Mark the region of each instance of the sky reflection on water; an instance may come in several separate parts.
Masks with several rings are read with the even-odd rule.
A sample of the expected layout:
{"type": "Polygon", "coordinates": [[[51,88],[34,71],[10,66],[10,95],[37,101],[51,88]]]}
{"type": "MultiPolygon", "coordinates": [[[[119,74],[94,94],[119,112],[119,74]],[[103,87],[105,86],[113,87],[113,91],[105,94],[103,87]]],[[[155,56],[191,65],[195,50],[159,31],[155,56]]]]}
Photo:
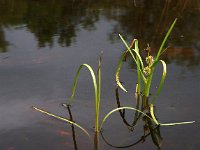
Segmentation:
{"type": "MultiPolygon", "coordinates": [[[[1,120],[0,127],[0,149],[8,149],[25,150],[23,149],[38,150],[73,149],[72,141],[71,137],[58,134],[58,131],[71,132],[70,126],[34,111],[31,108],[32,104],[38,106],[60,115],[66,116],[66,111],[59,105],[69,99],[74,77],[76,70],[80,64],[87,63],[96,69],[98,56],[103,50],[102,79],[102,116],[110,110],[116,107],[114,94],[115,82],[114,75],[117,62],[124,48],[123,44],[119,41],[118,33],[120,33],[130,42],[132,38],[139,38],[140,49],[145,49],[148,42],[153,50],[157,49],[167,29],[176,16],[179,18],[177,23],[167,43],[169,47],[162,59],[166,60],[168,64],[168,75],[163,90],[156,103],[156,109],[157,117],[163,122],[171,122],[192,120],[196,120],[198,124],[182,126],[161,128],[162,134],[164,141],[162,150],[168,149],[172,150],[183,149],[187,149],[196,150],[200,148],[198,139],[200,134],[198,128],[200,115],[199,114],[199,101],[200,73],[199,69],[200,55],[200,31],[199,27],[200,21],[200,4],[198,0],[159,1],[160,0],[133,1],[129,0],[125,1],[118,0],[114,1],[90,1],[84,0],[68,1],[60,0],[56,1],[52,0],[47,1],[37,0],[21,0],[17,1],[13,0],[6,1],[0,0],[0,90],[0,116],[1,120]]],[[[93,129],[93,92],[91,80],[87,71],[82,71],[80,78],[73,108],[74,118],[92,133],[93,129]]],[[[135,139],[135,135],[126,132],[122,132],[123,125],[116,114],[105,126],[105,133],[115,145],[120,143],[116,139],[122,139],[123,144],[132,143],[131,139],[135,139]],[[121,131],[120,137],[115,135],[116,131],[121,131]]],[[[134,64],[129,60],[124,65],[122,69],[121,77],[129,91],[133,91],[135,86],[135,74],[134,64]]],[[[78,137],[78,147],[83,147],[83,149],[91,149],[91,144],[82,132],[77,129],[78,137]]],[[[135,146],[139,150],[143,150],[147,148],[156,149],[149,137],[145,143],[135,146]]],[[[120,93],[124,105],[132,105],[132,99],[133,95],[130,93],[126,95],[120,93]]],[[[159,66],[152,87],[152,93],[154,93],[160,76],[160,69],[159,66]]],[[[111,148],[102,142],[100,147],[105,150],[111,148]]],[[[136,132],[137,137],[141,136],[140,132],[136,132]]]]}

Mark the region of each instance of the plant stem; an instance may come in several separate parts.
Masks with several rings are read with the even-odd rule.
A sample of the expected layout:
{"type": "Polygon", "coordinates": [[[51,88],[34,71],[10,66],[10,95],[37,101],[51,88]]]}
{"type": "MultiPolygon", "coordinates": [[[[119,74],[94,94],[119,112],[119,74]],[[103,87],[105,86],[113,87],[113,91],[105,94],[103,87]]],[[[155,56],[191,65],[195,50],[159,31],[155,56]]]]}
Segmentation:
{"type": "Polygon", "coordinates": [[[99,148],[99,132],[95,132],[94,139],[94,150],[98,150],[99,148]]]}
{"type": "MultiPolygon", "coordinates": [[[[140,65],[137,65],[137,75],[138,89],[138,93],[142,92],[141,91],[141,75],[140,68],[141,70],[140,65]]],[[[139,40],[135,40],[135,52],[136,50],[139,54],[138,41],[139,40]]],[[[139,64],[139,58],[136,54],[136,60],[139,64]]]]}
{"type": "Polygon", "coordinates": [[[144,95],[144,96],[148,98],[149,97],[151,84],[152,79],[155,68],[156,67],[153,67],[150,74],[147,79],[147,83],[145,84],[144,95]]]}

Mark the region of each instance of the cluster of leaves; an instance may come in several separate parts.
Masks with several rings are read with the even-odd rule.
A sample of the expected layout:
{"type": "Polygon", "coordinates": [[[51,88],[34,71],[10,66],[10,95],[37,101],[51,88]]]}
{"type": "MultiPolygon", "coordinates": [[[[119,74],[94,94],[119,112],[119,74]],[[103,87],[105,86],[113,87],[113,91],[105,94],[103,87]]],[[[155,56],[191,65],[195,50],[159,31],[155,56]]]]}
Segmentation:
{"type": "MultiPolygon", "coordinates": [[[[161,45],[155,58],[155,60],[150,54],[150,47],[148,46],[146,50],[148,54],[145,60],[146,62],[144,63],[141,56],[139,52],[138,41],[137,39],[134,39],[130,46],[129,46],[121,35],[119,35],[127,50],[123,53],[119,60],[116,71],[116,82],[119,87],[124,91],[127,92],[127,91],[122,84],[121,84],[119,75],[123,60],[129,52],[134,61],[137,67],[137,81],[136,92],[147,98],[149,97],[150,90],[152,78],[156,67],[159,61],[161,63],[163,67],[163,73],[156,93],[148,106],[149,110],[150,113],[146,113],[141,110],[137,107],[137,108],[130,106],[119,107],[110,111],[102,120],[101,122],[99,121],[100,107],[101,82],[101,55],[99,58],[97,73],[97,75],[96,76],[94,72],[90,65],[86,64],[82,64],[78,69],[77,74],[76,72],[74,83],[72,89],[72,94],[70,100],[65,106],[67,106],[72,105],[75,92],[77,84],[78,78],[83,67],[86,67],[89,71],[91,75],[93,83],[94,88],[95,100],[95,119],[94,117],[95,123],[94,122],[95,128],[95,137],[94,135],[95,140],[94,149],[97,150],[98,148],[98,134],[101,130],[104,123],[109,117],[112,114],[121,110],[126,110],[126,109],[134,111],[146,117],[150,120],[156,125],[161,126],[167,126],[180,124],[184,124],[193,123],[194,121],[174,123],[166,123],[164,124],[159,122],[156,118],[154,114],[154,103],[156,98],[160,92],[164,83],[167,71],[166,70],[166,64],[163,60],[159,60],[160,57],[163,52],[163,47],[175,24],[177,19],[175,19],[175,20],[168,31],[161,45]],[[143,65],[146,64],[146,66],[143,65]]],[[[78,124],[69,119],[64,118],[48,112],[34,106],[33,108],[38,111],[44,114],[51,116],[69,123],[81,129],[82,130],[90,137],[88,131],[78,124]]]]}

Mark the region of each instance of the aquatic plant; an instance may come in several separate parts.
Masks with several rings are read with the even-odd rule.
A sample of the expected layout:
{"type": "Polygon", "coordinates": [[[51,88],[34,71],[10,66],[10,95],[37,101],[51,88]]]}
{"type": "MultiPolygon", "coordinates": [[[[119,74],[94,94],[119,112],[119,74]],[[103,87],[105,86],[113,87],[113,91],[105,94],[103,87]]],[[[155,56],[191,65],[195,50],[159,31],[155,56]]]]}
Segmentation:
{"type": "MultiPolygon", "coordinates": [[[[129,47],[127,43],[121,35],[119,33],[119,36],[124,44],[127,50],[122,54],[118,62],[115,78],[116,77],[117,88],[115,89],[116,95],[117,104],[118,108],[112,110],[104,117],[102,123],[101,121],[100,129],[109,116],[116,112],[119,112],[122,119],[124,123],[128,128],[130,131],[134,131],[134,127],[141,118],[143,118],[143,122],[145,119],[145,125],[143,126],[147,126],[150,131],[147,135],[151,135],[153,143],[159,148],[161,147],[162,141],[162,137],[161,137],[159,129],[155,128],[157,130],[153,130],[155,125],[159,127],[162,126],[171,126],[183,124],[190,124],[196,122],[194,121],[181,122],[173,123],[160,123],[157,119],[154,113],[154,103],[161,90],[165,80],[167,72],[167,66],[164,60],[159,59],[161,55],[166,49],[163,50],[164,44],[165,46],[166,41],[170,34],[177,20],[178,19],[175,19],[164,38],[159,49],[155,58],[154,60],[153,56],[151,56],[150,52],[151,50],[149,44],[145,50],[147,53],[147,55],[144,62],[140,54],[138,44],[138,40],[134,39],[130,45],[129,47]],[[121,106],[121,103],[119,97],[118,88],[120,88],[124,91],[127,92],[126,88],[124,87],[120,81],[120,72],[122,65],[128,54],[130,54],[132,58],[136,65],[137,73],[137,82],[135,91],[136,105],[135,107],[127,106],[121,106]],[[153,76],[157,65],[159,62],[162,64],[163,70],[161,80],[160,80],[158,88],[155,94],[149,103],[150,90],[153,76]],[[132,123],[130,123],[126,120],[125,113],[126,110],[131,110],[135,112],[134,118],[132,123]]],[[[120,146],[113,146],[116,147],[122,147],[120,146]]],[[[124,147],[128,147],[126,146],[121,146],[124,147]]]]}
{"type": "Polygon", "coordinates": [[[86,129],[85,129],[80,125],[69,119],[59,116],[47,111],[42,109],[35,106],[32,106],[32,108],[39,112],[43,113],[44,114],[52,117],[63,121],[73,125],[79,128],[87,135],[88,135],[89,139],[90,137],[90,135],[86,129]]]}
{"type": "MultiPolygon", "coordinates": [[[[153,142],[159,147],[160,147],[161,138],[159,130],[154,130],[153,124],[157,126],[169,126],[181,124],[185,124],[194,123],[194,121],[173,123],[160,123],[156,118],[154,112],[154,103],[161,90],[165,80],[167,71],[167,66],[164,61],[159,59],[161,55],[164,51],[163,48],[167,39],[169,36],[177,20],[175,19],[168,31],[162,42],[154,61],[154,57],[150,55],[150,48],[149,44],[147,48],[147,56],[144,62],[139,52],[138,42],[137,38],[133,40],[129,47],[127,43],[124,39],[119,33],[119,35],[127,50],[122,54],[118,62],[115,76],[117,85],[116,93],[116,97],[118,105],[118,108],[116,108],[107,113],[100,123],[99,117],[100,113],[101,89],[101,55],[99,58],[97,72],[96,76],[91,66],[87,64],[80,65],[76,73],[72,89],[72,93],[70,99],[67,103],[62,105],[68,108],[72,105],[77,85],[78,80],[80,73],[80,71],[84,68],[88,69],[92,78],[94,88],[95,102],[95,110],[94,127],[95,125],[94,134],[94,150],[99,150],[99,135],[104,123],[109,117],[111,115],[116,112],[120,112],[120,114],[123,119],[124,123],[128,126],[130,130],[137,122],[142,116],[147,118],[146,122],[149,126],[153,142]],[[129,106],[121,106],[119,101],[118,88],[119,86],[123,91],[127,92],[126,88],[122,84],[120,81],[120,70],[122,66],[124,60],[127,54],[130,54],[136,65],[137,71],[137,80],[135,96],[136,98],[136,108],[129,106]],[[161,79],[157,90],[150,104],[149,104],[148,100],[149,98],[152,79],[157,65],[160,61],[163,67],[163,71],[161,79]],[[135,115],[133,123],[131,124],[128,123],[125,118],[125,110],[130,110],[135,111],[135,115]],[[140,106],[140,96],[142,98],[141,109],[140,106]]],[[[79,128],[90,137],[88,131],[80,125],[74,122],[70,115],[70,119],[64,118],[44,110],[33,106],[34,109],[42,113],[64,121],[73,125],[79,128]]]]}
{"type": "MultiPolygon", "coordinates": [[[[80,65],[76,73],[72,89],[72,93],[69,102],[66,103],[68,104],[62,104],[66,107],[70,106],[73,102],[73,99],[74,97],[77,84],[79,75],[80,75],[80,72],[82,69],[84,67],[88,69],[91,75],[93,83],[94,88],[95,102],[95,117],[94,119],[95,121],[94,125],[95,129],[94,140],[94,149],[97,150],[98,150],[99,144],[99,130],[100,132],[99,123],[99,118],[100,104],[101,86],[101,56],[99,57],[97,73],[97,79],[93,70],[90,65],[86,64],[84,64],[80,65]]],[[[90,137],[89,133],[80,125],[74,122],[69,119],[64,118],[48,112],[37,107],[33,106],[34,109],[42,113],[53,117],[64,121],[74,125],[79,128],[83,131],[90,137]]]]}
{"type": "Polygon", "coordinates": [[[94,127],[95,127],[94,144],[94,149],[96,150],[98,149],[99,133],[100,130],[99,125],[99,119],[100,107],[100,103],[101,87],[101,56],[99,57],[97,73],[97,79],[94,72],[90,65],[86,64],[79,65],[81,66],[79,67],[77,72],[75,76],[74,82],[72,90],[72,94],[70,98],[69,104],[67,105],[71,105],[72,104],[75,92],[78,79],[78,78],[80,74],[81,69],[84,67],[85,67],[89,70],[92,77],[94,89],[95,99],[95,116],[94,121],[95,119],[94,127]]]}
{"type": "MultiPolygon", "coordinates": [[[[151,50],[149,44],[146,49],[147,53],[147,55],[144,63],[139,52],[138,42],[137,38],[133,40],[130,46],[129,47],[127,43],[121,35],[119,33],[119,36],[124,44],[127,50],[122,54],[118,62],[117,68],[116,71],[116,80],[117,86],[119,86],[123,91],[127,92],[127,91],[123,85],[121,84],[119,74],[120,76],[120,71],[123,61],[128,53],[129,54],[130,54],[132,58],[136,65],[137,72],[136,97],[138,97],[142,96],[143,103],[144,105],[143,109],[147,109],[145,107],[149,108],[150,113],[153,120],[156,125],[166,126],[167,125],[171,125],[184,124],[193,123],[194,121],[175,123],[166,123],[168,124],[159,123],[154,114],[154,103],[161,90],[165,80],[167,72],[167,66],[164,60],[159,59],[161,55],[165,50],[163,50],[163,48],[171,32],[174,27],[177,20],[177,18],[176,18],[170,27],[163,40],[155,58],[154,60],[153,56],[151,56],[150,52],[151,50]],[[159,62],[161,62],[163,69],[161,80],[160,79],[159,85],[155,94],[152,99],[150,105],[149,103],[149,99],[150,91],[152,80],[156,67],[159,62]],[[146,67],[143,66],[146,62],[146,67]]],[[[126,108],[123,109],[130,109],[130,107],[124,107],[126,108]]],[[[117,108],[116,110],[121,110],[121,108],[117,108]]],[[[113,113],[108,112],[110,113],[109,115],[113,113]]],[[[132,107],[131,107],[133,109],[136,109],[132,107]]],[[[114,109],[113,112],[115,112],[114,109]]],[[[137,111],[138,113],[138,108],[137,111]]]]}

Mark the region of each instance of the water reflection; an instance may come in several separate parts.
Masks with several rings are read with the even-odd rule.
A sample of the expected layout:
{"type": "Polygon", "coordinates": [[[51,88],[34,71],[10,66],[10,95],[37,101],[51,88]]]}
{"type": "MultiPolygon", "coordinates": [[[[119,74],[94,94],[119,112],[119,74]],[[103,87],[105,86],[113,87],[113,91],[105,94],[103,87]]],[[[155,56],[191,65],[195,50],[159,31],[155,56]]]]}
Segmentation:
{"type": "Polygon", "coordinates": [[[79,1],[61,1],[63,0],[55,1],[54,0],[48,1],[42,1],[26,0],[14,1],[16,0],[7,1],[1,0],[0,3],[1,16],[0,17],[0,25],[7,26],[5,27],[12,26],[18,26],[20,25],[27,28],[27,30],[34,34],[38,42],[39,47],[49,46],[53,46],[54,42],[58,42],[61,46],[69,46],[75,39],[79,23],[86,29],[91,29],[95,26],[93,24],[98,20],[98,16],[96,11],[90,10],[87,3],[79,1]]]}
{"type": "MultiPolygon", "coordinates": [[[[74,150],[78,150],[77,143],[76,139],[75,128],[73,124],[71,124],[72,134],[73,142],[74,146],[74,150]]],[[[68,105],[66,107],[70,118],[68,119],[73,122],[74,122],[73,117],[71,110],[70,106],[71,107],[72,106],[68,105]]],[[[64,104],[63,106],[65,106],[64,104]]]]}
{"type": "Polygon", "coordinates": [[[6,52],[7,50],[8,43],[5,39],[5,36],[2,28],[1,27],[0,25],[0,52],[6,52]]]}
{"type": "MultiPolygon", "coordinates": [[[[163,139],[161,135],[160,128],[159,124],[158,126],[154,124],[152,120],[145,116],[142,116],[142,114],[137,112],[135,114],[133,123],[130,124],[126,119],[125,110],[119,110],[120,115],[124,123],[133,134],[133,136],[135,132],[132,131],[136,130],[134,128],[138,123],[140,127],[140,125],[138,122],[142,120],[143,124],[143,132],[141,133],[142,135],[141,137],[131,144],[125,145],[114,145],[109,142],[110,139],[106,139],[106,138],[104,135],[105,130],[101,130],[100,133],[101,136],[103,141],[108,145],[111,147],[116,148],[128,148],[136,146],[137,144],[144,143],[147,137],[150,136],[151,136],[152,141],[157,148],[157,149],[161,149],[163,139]]],[[[76,139],[76,135],[74,125],[72,124],[71,126],[73,143],[74,147],[74,150],[78,150],[78,146],[77,145],[78,141],[76,139]]],[[[67,110],[69,115],[69,119],[70,121],[74,121],[73,119],[73,115],[71,111],[71,107],[70,105],[62,104],[67,110]]],[[[120,103],[119,98],[118,88],[116,88],[116,96],[118,107],[121,107],[120,103]]],[[[60,131],[60,134],[66,134],[64,131],[60,131]]],[[[137,106],[139,106],[139,99],[137,99],[137,106]]],[[[143,111],[148,109],[142,107],[143,111]]],[[[146,113],[146,114],[150,116],[150,113],[146,113]]],[[[99,145],[99,141],[98,143],[93,143],[99,145]]],[[[68,136],[69,134],[67,132],[68,136]]],[[[145,102],[146,104],[146,101],[145,102]]]]}
{"type": "Polygon", "coordinates": [[[150,43],[151,47],[155,47],[157,49],[162,39],[163,35],[175,17],[179,17],[179,22],[171,36],[170,45],[182,47],[186,50],[185,47],[194,46],[198,44],[198,36],[200,33],[199,27],[200,21],[199,13],[200,3],[198,0],[185,0],[171,1],[167,0],[163,1],[157,0],[128,0],[124,2],[120,0],[111,1],[101,0],[103,1],[75,0],[68,0],[67,2],[63,0],[56,1],[52,0],[48,1],[36,0],[19,0],[21,1],[12,0],[8,1],[0,0],[0,47],[2,52],[6,52],[7,44],[3,30],[4,27],[14,27],[19,26],[24,27],[36,37],[39,47],[53,46],[55,42],[60,44],[62,46],[69,46],[76,41],[77,32],[82,28],[89,30],[95,30],[95,23],[99,20],[100,16],[104,16],[109,20],[114,20],[116,23],[109,35],[111,41],[119,39],[117,35],[119,33],[128,37],[135,38],[139,38],[141,50],[146,47],[146,43],[150,43]]]}
{"type": "MultiPolygon", "coordinates": [[[[101,134],[101,136],[104,142],[108,145],[115,148],[128,148],[136,146],[137,144],[144,143],[147,137],[150,136],[151,136],[153,142],[157,148],[158,149],[160,150],[161,148],[163,138],[161,137],[160,130],[160,126],[154,127],[151,126],[152,121],[149,125],[149,123],[145,124],[144,129],[144,135],[142,135],[139,139],[134,142],[134,143],[122,146],[119,146],[111,144],[104,136],[102,131],[100,132],[101,134]],[[147,130],[149,131],[146,131],[147,130]]],[[[148,118],[147,120],[149,120],[148,118]]]]}
{"type": "MultiPolygon", "coordinates": [[[[102,133],[101,134],[105,142],[109,145],[116,148],[126,148],[134,146],[140,143],[144,143],[146,138],[150,135],[151,135],[151,137],[152,141],[157,148],[160,149],[162,145],[163,139],[160,132],[160,126],[155,125],[155,124],[152,120],[145,116],[143,116],[143,114],[137,111],[136,110],[132,122],[128,122],[126,116],[126,112],[124,108],[123,110],[119,110],[120,117],[121,117],[124,123],[130,131],[134,134],[135,128],[135,127],[138,123],[138,122],[142,120],[143,122],[143,135],[137,141],[132,144],[131,144],[124,146],[115,146],[109,143],[104,137],[102,133]]],[[[135,94],[136,103],[135,107],[136,109],[146,113],[146,115],[151,116],[150,112],[149,111],[149,105],[148,98],[147,98],[136,91],[135,94]]],[[[122,107],[120,100],[119,93],[119,87],[117,86],[115,91],[117,106],[118,108],[122,107]]]]}
{"type": "MultiPolygon", "coordinates": [[[[5,134],[1,134],[3,138],[1,142],[1,149],[5,149],[11,142],[16,149],[49,149],[66,149],[66,146],[59,147],[57,143],[61,141],[71,141],[71,136],[67,140],[66,137],[59,138],[47,124],[43,124],[42,127],[35,126],[38,117],[30,118],[30,112],[25,109],[34,104],[40,105],[40,102],[36,103],[36,100],[49,104],[49,99],[56,99],[56,104],[59,98],[70,94],[65,92],[72,87],[64,84],[69,84],[73,77],[73,73],[74,67],[80,63],[78,60],[87,59],[93,61],[98,54],[89,52],[97,48],[95,46],[88,48],[87,46],[93,44],[85,38],[76,48],[70,47],[73,53],[69,55],[69,49],[64,49],[57,51],[57,43],[61,46],[66,47],[71,45],[78,39],[80,30],[96,30],[108,36],[110,41],[121,43],[117,34],[121,33],[129,40],[136,37],[140,39],[140,46],[142,50],[148,42],[155,52],[160,42],[159,37],[163,36],[165,30],[174,18],[178,16],[179,20],[167,44],[170,46],[167,52],[163,55],[164,59],[181,65],[186,64],[186,66],[198,66],[200,60],[199,23],[199,12],[200,0],[194,0],[163,1],[157,0],[113,0],[109,1],[105,0],[97,1],[99,0],[56,0],[0,0],[0,51],[3,52],[10,50],[6,55],[7,61],[0,60],[1,68],[1,103],[1,116],[2,120],[1,125],[2,130],[6,129],[8,130],[5,134]],[[48,47],[43,51],[36,51],[35,42],[32,41],[26,42],[33,37],[24,36],[26,31],[34,36],[39,47],[48,47]],[[13,31],[15,32],[14,45],[7,35],[9,29],[9,37],[13,36],[13,31]],[[96,23],[100,22],[103,17],[104,31],[101,25],[97,27],[96,23]],[[54,49],[51,54],[47,52],[49,46],[54,49]],[[24,142],[24,135],[29,138],[28,142],[24,142]],[[27,44],[24,46],[18,46],[23,42],[27,44]],[[20,43],[16,44],[19,41],[15,39],[20,39],[20,43]],[[87,51],[80,51],[83,49],[87,49],[87,51]],[[37,52],[33,54],[32,51],[37,52]],[[180,12],[176,11],[180,9],[180,12]]],[[[193,80],[199,77],[198,69],[194,74],[188,76],[189,80],[178,80],[177,74],[181,71],[175,66],[172,70],[173,74],[167,85],[170,88],[166,90],[165,95],[159,103],[167,109],[169,105],[174,107],[172,111],[160,111],[162,116],[165,113],[169,113],[179,119],[190,117],[199,119],[198,104],[198,96],[194,93],[198,93],[199,83],[193,80]],[[179,92],[171,89],[179,89],[179,92]],[[175,79],[178,84],[173,83],[175,79]],[[178,107],[183,103],[183,107],[178,107]]],[[[106,102],[113,103],[108,101],[112,88],[112,78],[106,75],[113,75],[116,64],[116,58],[120,52],[119,45],[111,46],[107,43],[104,45],[106,39],[103,35],[102,42],[99,47],[106,50],[107,48],[113,50],[105,54],[105,74],[106,78],[104,87],[106,102]]],[[[167,148],[175,145],[180,149],[184,147],[181,143],[186,142],[191,143],[197,150],[199,146],[198,137],[194,128],[181,128],[180,132],[176,139],[181,135],[178,145],[174,140],[173,130],[170,135],[168,132],[164,134],[169,144],[167,148]],[[193,136],[188,142],[186,135],[193,136]],[[183,133],[181,130],[186,130],[187,134],[183,133]]],[[[93,94],[91,89],[91,91],[84,93],[86,103],[90,103],[88,96],[93,94]]],[[[85,105],[88,107],[81,114],[91,115],[92,111],[88,111],[91,105],[85,105]]],[[[81,40],[88,34],[98,36],[98,34],[91,32],[86,32],[82,35],[81,40]]],[[[83,86],[80,91],[86,90],[87,80],[85,80],[83,86]]],[[[105,109],[110,109],[111,104],[106,105],[105,109]]],[[[89,39],[98,40],[98,37],[90,37],[89,39]]],[[[72,113],[80,112],[80,107],[72,113]]],[[[125,76],[127,80],[133,77],[125,76]]],[[[79,139],[76,141],[80,142],[80,135],[78,134],[79,139]]],[[[77,143],[82,146],[90,144],[83,144],[77,143]]],[[[4,54],[0,54],[1,59],[4,54]]],[[[55,110],[55,105],[51,106],[55,110]]],[[[47,108],[51,107],[47,105],[47,108]]]]}

